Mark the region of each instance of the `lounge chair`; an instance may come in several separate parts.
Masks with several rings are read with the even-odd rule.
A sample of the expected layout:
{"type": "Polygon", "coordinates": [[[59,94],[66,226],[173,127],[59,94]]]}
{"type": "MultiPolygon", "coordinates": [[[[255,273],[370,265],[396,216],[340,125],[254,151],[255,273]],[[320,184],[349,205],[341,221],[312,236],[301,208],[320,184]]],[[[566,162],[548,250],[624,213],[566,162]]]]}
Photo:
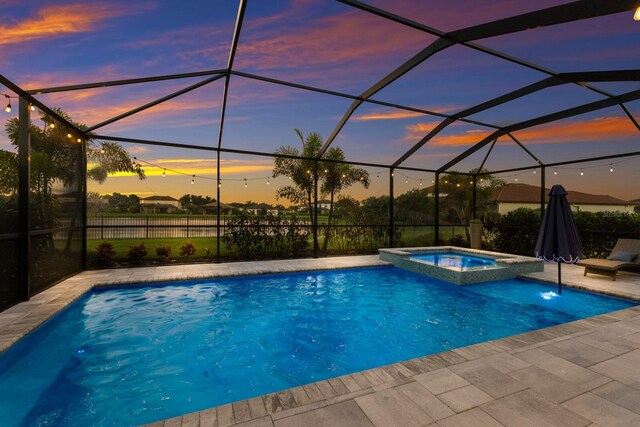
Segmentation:
{"type": "Polygon", "coordinates": [[[640,270],[640,239],[626,239],[620,238],[617,242],[608,259],[584,259],[577,264],[585,267],[584,276],[590,273],[610,276],[615,282],[617,270],[640,270]],[[635,258],[628,260],[615,260],[610,258],[622,258],[631,253],[636,254],[635,258]]]}

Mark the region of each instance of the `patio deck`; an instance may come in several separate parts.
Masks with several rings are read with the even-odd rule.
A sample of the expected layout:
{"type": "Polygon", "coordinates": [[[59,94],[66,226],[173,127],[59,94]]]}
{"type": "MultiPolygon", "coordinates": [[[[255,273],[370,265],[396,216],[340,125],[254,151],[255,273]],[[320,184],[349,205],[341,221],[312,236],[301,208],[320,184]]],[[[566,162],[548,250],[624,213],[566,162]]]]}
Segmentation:
{"type": "MultiPolygon", "coordinates": [[[[150,424],[154,426],[299,426],[334,425],[357,426],[505,426],[540,425],[577,426],[640,425],[640,306],[590,318],[339,377],[150,424]]],[[[0,314],[0,352],[95,285],[172,280],[203,277],[384,265],[375,255],[313,260],[294,260],[229,264],[152,267],[122,270],[87,271],[71,278],[38,295],[28,302],[20,304],[0,314]]],[[[583,268],[565,265],[562,278],[570,286],[640,300],[640,275],[621,274],[616,282],[601,276],[583,277],[583,268]]],[[[544,273],[532,273],[529,277],[553,282],[556,277],[555,265],[546,265],[544,273]]]]}

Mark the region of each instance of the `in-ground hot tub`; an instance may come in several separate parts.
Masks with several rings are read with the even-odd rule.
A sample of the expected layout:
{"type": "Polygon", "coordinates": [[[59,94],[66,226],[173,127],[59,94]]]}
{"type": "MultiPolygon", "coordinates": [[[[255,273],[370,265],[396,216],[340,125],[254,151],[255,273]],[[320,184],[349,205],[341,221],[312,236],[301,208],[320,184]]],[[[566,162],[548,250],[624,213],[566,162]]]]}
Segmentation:
{"type": "Polygon", "coordinates": [[[521,274],[544,271],[543,261],[537,258],[449,246],[441,246],[439,247],[421,247],[394,249],[380,249],[379,253],[382,260],[392,262],[395,266],[442,280],[460,285],[514,278],[521,274]]]}

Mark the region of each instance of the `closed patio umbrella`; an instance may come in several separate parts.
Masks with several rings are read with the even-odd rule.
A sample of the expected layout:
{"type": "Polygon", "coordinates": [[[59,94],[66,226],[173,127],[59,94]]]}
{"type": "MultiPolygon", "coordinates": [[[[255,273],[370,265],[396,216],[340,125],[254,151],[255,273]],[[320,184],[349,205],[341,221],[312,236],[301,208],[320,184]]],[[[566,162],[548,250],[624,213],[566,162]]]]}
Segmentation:
{"type": "Polygon", "coordinates": [[[558,293],[561,293],[561,263],[568,263],[573,264],[578,262],[583,257],[581,241],[573,217],[570,206],[566,197],[567,193],[561,185],[554,185],[549,192],[549,201],[542,222],[535,249],[535,256],[543,259],[547,262],[558,262],[558,293]]]}

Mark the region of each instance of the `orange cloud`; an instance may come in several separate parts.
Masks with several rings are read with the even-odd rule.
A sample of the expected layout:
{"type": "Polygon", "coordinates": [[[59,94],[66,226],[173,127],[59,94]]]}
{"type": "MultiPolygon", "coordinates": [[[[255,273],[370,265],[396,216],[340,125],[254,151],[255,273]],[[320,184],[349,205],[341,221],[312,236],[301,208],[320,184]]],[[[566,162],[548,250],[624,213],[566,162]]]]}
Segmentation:
{"type": "Polygon", "coordinates": [[[516,137],[525,144],[547,144],[577,142],[603,142],[628,138],[633,137],[638,137],[638,131],[633,125],[627,117],[600,117],[592,119],[568,122],[560,122],[522,130],[515,133],[516,137]]]}
{"type": "Polygon", "coordinates": [[[77,3],[68,5],[46,6],[36,12],[35,16],[27,18],[14,24],[0,25],[0,45],[20,43],[29,41],[57,36],[94,31],[99,23],[107,19],[149,8],[148,5],[133,7],[115,3],[88,4],[77,3]]]}
{"type": "MultiPolygon", "coordinates": [[[[576,142],[600,142],[625,139],[638,136],[638,131],[626,117],[601,117],[593,119],[554,123],[514,132],[514,135],[526,145],[567,143],[576,142]]],[[[481,129],[471,129],[463,132],[444,135],[440,134],[432,139],[428,144],[440,146],[469,146],[479,142],[492,132],[481,129]]],[[[406,134],[402,142],[417,142],[437,126],[438,122],[410,124],[406,128],[406,134]]],[[[506,137],[502,137],[506,143],[515,143],[506,137]]]]}

